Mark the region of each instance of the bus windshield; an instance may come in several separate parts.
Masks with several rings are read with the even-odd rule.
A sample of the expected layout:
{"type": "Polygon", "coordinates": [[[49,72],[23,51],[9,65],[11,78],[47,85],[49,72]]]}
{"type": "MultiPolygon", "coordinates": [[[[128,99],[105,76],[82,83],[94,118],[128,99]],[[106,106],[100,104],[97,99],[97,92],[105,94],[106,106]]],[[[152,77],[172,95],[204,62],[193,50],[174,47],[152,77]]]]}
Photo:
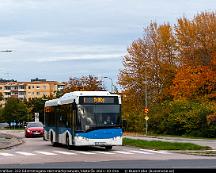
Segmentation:
{"type": "Polygon", "coordinates": [[[98,128],[102,128],[119,126],[120,124],[121,119],[120,115],[120,105],[78,105],[78,130],[82,130],[84,131],[93,129],[98,128]]]}

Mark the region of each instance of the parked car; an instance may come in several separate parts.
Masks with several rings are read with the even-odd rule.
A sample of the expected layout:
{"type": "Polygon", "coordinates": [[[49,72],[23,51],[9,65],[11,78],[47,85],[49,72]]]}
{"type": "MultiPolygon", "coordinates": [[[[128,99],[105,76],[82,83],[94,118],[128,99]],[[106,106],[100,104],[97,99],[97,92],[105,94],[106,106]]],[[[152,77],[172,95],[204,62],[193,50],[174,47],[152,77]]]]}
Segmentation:
{"type": "Polygon", "coordinates": [[[8,128],[9,126],[10,125],[6,122],[2,123],[0,123],[0,128],[8,128]]]}
{"type": "Polygon", "coordinates": [[[25,128],[25,137],[30,137],[41,136],[41,138],[44,134],[44,128],[42,123],[40,122],[28,122],[26,127],[25,128]]]}

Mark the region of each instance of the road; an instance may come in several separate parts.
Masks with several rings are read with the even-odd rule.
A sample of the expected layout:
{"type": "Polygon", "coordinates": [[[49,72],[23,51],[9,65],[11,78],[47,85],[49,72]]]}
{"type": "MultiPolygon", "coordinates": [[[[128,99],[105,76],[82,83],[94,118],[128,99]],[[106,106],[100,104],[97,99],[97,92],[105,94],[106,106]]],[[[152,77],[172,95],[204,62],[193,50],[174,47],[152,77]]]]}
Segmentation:
{"type": "Polygon", "coordinates": [[[115,147],[110,151],[106,151],[102,148],[90,147],[74,148],[71,150],[69,150],[63,146],[53,147],[51,146],[49,141],[45,141],[41,138],[24,138],[24,133],[19,131],[15,133],[12,133],[18,137],[23,137],[24,143],[21,145],[14,147],[10,149],[0,150],[0,168],[68,168],[216,168],[216,157],[199,156],[182,154],[175,153],[168,151],[162,151],[144,150],[137,148],[122,146],[115,147]]]}

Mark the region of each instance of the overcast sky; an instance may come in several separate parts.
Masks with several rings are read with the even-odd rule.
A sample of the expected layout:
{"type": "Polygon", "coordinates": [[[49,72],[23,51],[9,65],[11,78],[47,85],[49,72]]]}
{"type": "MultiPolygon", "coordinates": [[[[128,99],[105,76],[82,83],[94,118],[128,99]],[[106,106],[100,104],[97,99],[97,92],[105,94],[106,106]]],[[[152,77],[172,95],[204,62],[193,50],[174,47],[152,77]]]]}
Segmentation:
{"type": "Polygon", "coordinates": [[[134,40],[143,36],[143,29],[152,21],[159,23],[169,22],[174,24],[177,18],[184,16],[191,18],[199,12],[206,11],[216,11],[216,0],[0,0],[0,50],[13,50],[13,52],[0,52],[0,78],[12,78],[21,81],[30,81],[33,77],[46,78],[47,80],[68,81],[69,77],[78,77],[91,74],[100,77],[107,76],[111,78],[116,82],[119,71],[122,67],[122,57],[126,54],[127,48],[134,40]]]}

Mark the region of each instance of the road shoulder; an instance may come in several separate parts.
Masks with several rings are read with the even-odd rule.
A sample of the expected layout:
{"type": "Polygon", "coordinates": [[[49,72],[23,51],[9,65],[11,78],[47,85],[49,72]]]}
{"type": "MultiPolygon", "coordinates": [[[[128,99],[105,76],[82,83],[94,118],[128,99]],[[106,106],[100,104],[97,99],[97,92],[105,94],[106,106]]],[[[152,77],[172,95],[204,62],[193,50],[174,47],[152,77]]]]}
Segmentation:
{"type": "Polygon", "coordinates": [[[0,129],[0,150],[10,148],[14,146],[15,146],[19,145],[23,143],[23,140],[20,138],[18,138],[10,134],[6,134],[2,132],[1,131],[0,129]]]}

